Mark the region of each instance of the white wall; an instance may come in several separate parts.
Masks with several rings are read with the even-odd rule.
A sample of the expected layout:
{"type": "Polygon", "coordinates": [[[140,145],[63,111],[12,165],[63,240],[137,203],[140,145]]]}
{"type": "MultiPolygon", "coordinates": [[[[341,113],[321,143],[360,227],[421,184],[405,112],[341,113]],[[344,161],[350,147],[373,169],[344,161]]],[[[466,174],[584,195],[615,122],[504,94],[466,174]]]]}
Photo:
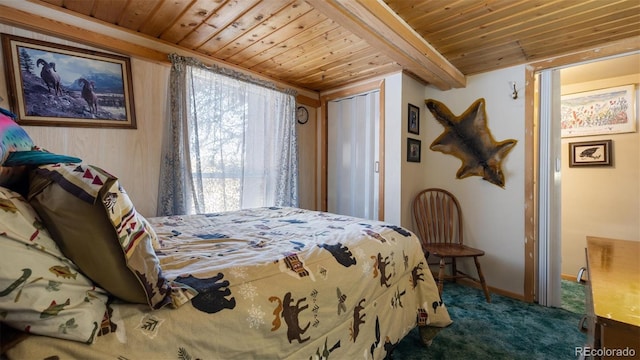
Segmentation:
{"type": "MultiPolygon", "coordinates": [[[[385,221],[414,230],[411,205],[414,196],[425,187],[441,187],[452,191],[460,200],[464,209],[466,244],[484,249],[486,254],[481,261],[488,285],[521,296],[524,291],[524,102],[524,90],[520,90],[520,99],[512,100],[509,82],[514,81],[522,87],[524,83],[524,65],[484,74],[468,77],[467,87],[443,92],[424,85],[409,76],[399,73],[385,76],[385,221]],[[502,169],[506,177],[506,185],[504,189],[476,177],[459,180],[454,178],[461,163],[456,157],[429,150],[429,146],[443,130],[426,108],[425,99],[432,98],[440,101],[450,107],[454,114],[462,114],[475,100],[484,96],[487,106],[488,125],[496,141],[515,138],[519,142],[504,160],[502,169]],[[421,163],[411,163],[406,160],[407,137],[422,140],[421,163]],[[416,135],[407,132],[408,103],[418,106],[420,110],[420,134],[416,135]]],[[[475,275],[475,268],[469,268],[468,272],[475,275]]]]}
{"type": "Polygon", "coordinates": [[[425,86],[413,78],[407,75],[403,75],[402,100],[398,114],[401,114],[399,127],[401,132],[400,146],[398,150],[401,157],[400,162],[402,165],[402,187],[401,191],[402,209],[402,213],[401,226],[413,229],[414,227],[412,208],[412,202],[416,194],[426,187],[425,184],[424,173],[432,170],[425,158],[426,153],[430,151],[428,147],[432,140],[426,126],[426,122],[432,120],[427,118],[427,110],[425,104],[425,86]],[[407,162],[407,144],[408,138],[416,139],[421,141],[421,163],[407,162]],[[419,134],[408,133],[408,104],[416,105],[419,109],[419,134]]]}
{"type": "Polygon", "coordinates": [[[402,94],[404,76],[400,72],[392,75],[385,77],[385,184],[385,204],[384,208],[385,214],[384,220],[397,225],[401,225],[403,218],[403,210],[405,205],[401,194],[404,184],[402,164],[403,164],[401,148],[402,144],[403,125],[400,109],[403,103],[402,94]]]}
{"type": "MultiPolygon", "coordinates": [[[[419,168],[408,167],[403,176],[418,178],[422,187],[441,187],[454,193],[460,201],[464,214],[465,243],[470,246],[478,247],[486,252],[481,262],[488,285],[519,295],[524,294],[524,133],[524,89],[520,90],[519,99],[512,100],[510,82],[515,81],[519,89],[524,87],[525,66],[516,66],[500,70],[468,77],[466,88],[441,91],[428,87],[423,92],[425,99],[431,98],[443,102],[455,115],[461,115],[477,98],[484,98],[486,103],[487,124],[496,141],[514,139],[518,141],[516,145],[502,162],[502,169],[505,175],[506,183],[504,189],[475,176],[464,179],[456,179],[455,175],[462,162],[458,158],[428,149],[429,145],[442,133],[443,128],[425,108],[424,99],[420,105],[421,111],[427,113],[421,124],[420,136],[423,140],[422,164],[419,168]]],[[[468,271],[474,275],[475,269],[469,267],[468,271]]]]}

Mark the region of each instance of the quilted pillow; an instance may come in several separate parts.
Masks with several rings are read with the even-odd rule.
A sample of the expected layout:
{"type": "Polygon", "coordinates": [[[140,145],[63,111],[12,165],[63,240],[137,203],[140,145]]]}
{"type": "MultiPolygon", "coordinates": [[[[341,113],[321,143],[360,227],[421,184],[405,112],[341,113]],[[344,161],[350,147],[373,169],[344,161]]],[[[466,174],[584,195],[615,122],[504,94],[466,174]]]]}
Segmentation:
{"type": "Polygon", "coordinates": [[[31,172],[28,200],[40,215],[54,239],[58,244],[65,255],[76,263],[83,273],[112,294],[121,299],[130,302],[148,304],[153,310],[171,303],[171,290],[168,281],[164,278],[152,244],[156,235],[144,217],[137,213],[130,199],[115,177],[97,167],[81,163],[79,164],[57,164],[40,166],[31,172]]]}
{"type": "Polygon", "coordinates": [[[12,327],[30,333],[89,343],[93,341],[106,310],[107,295],[105,291],[97,287],[87,278],[80,273],[75,265],[69,259],[65,258],[37,217],[35,212],[19,194],[0,186],[0,275],[0,321],[12,327]]]}
{"type": "Polygon", "coordinates": [[[25,174],[26,166],[12,167],[4,167],[3,165],[10,152],[31,150],[34,145],[32,140],[23,128],[18,125],[15,121],[4,113],[0,111],[0,186],[14,183],[21,179],[25,174]]]}

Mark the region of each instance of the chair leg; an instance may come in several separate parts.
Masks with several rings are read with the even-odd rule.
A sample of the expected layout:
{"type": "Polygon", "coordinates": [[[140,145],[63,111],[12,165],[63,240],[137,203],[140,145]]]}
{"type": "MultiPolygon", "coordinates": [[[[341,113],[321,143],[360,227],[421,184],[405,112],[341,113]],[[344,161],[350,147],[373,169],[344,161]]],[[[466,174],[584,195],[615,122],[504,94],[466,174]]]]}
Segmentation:
{"type": "Polygon", "coordinates": [[[451,275],[453,276],[452,281],[453,283],[457,282],[457,278],[458,272],[457,268],[456,257],[452,258],[451,263],[452,269],[451,267],[452,273],[451,275]]]}
{"type": "Polygon", "coordinates": [[[481,268],[480,264],[477,258],[478,257],[474,257],[474,261],[476,266],[480,282],[485,295],[486,301],[491,304],[491,299],[489,291],[483,274],[481,268]]]}
{"type": "Polygon", "coordinates": [[[444,273],[445,263],[444,258],[440,258],[440,271],[438,274],[438,292],[440,295],[441,300],[442,298],[442,289],[444,286],[444,273]]]}

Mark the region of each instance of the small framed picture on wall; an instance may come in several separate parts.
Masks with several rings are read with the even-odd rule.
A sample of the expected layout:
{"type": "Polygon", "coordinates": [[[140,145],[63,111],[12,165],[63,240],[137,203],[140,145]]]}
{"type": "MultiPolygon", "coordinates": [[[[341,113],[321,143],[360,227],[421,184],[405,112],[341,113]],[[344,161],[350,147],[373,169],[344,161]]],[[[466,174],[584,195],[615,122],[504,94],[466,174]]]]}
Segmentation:
{"type": "Polygon", "coordinates": [[[416,106],[411,104],[408,104],[408,132],[411,133],[415,134],[419,134],[419,113],[420,109],[416,106]]]}
{"type": "Polygon", "coordinates": [[[416,139],[411,138],[407,138],[407,161],[410,162],[418,162],[418,164],[421,160],[421,141],[416,139]]]}
{"type": "Polygon", "coordinates": [[[569,167],[594,166],[612,166],[613,159],[612,154],[612,140],[602,140],[598,141],[593,141],[575,142],[569,143],[569,167]]]}

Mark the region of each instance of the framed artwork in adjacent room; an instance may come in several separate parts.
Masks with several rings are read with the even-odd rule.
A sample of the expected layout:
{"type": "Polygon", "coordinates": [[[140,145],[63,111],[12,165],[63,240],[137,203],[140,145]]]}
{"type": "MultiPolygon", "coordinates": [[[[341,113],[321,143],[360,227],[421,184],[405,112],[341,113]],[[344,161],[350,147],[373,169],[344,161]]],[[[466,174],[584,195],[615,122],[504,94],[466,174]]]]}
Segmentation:
{"type": "Polygon", "coordinates": [[[601,140],[599,141],[595,141],[575,142],[569,143],[569,167],[592,166],[612,166],[613,162],[612,149],[612,140],[601,140]]]}
{"type": "Polygon", "coordinates": [[[635,96],[634,85],[627,85],[565,95],[561,96],[561,134],[562,138],[571,137],[608,134],[632,132],[636,132],[635,96]]]}

